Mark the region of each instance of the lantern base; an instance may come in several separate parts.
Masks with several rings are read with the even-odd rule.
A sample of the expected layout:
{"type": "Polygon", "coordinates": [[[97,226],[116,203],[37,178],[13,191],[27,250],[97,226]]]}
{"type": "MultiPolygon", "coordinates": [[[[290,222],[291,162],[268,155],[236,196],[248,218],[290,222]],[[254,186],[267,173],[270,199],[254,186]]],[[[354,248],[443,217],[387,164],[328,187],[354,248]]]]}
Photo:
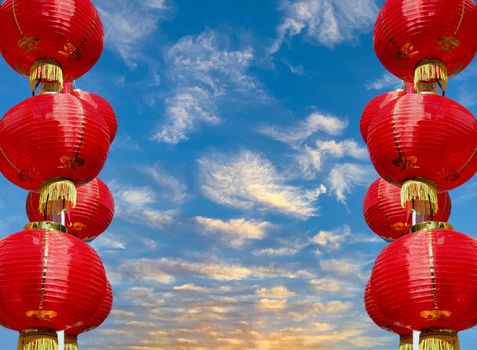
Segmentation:
{"type": "Polygon", "coordinates": [[[43,329],[28,329],[20,332],[17,350],[58,350],[58,345],[57,334],[55,330],[43,329]]]}
{"type": "Polygon", "coordinates": [[[37,61],[31,66],[30,73],[30,87],[32,92],[34,92],[39,84],[40,83],[44,83],[50,89],[54,87],[54,92],[61,92],[63,89],[63,74],[62,69],[59,64],[53,61],[37,61]]]}
{"type": "Polygon", "coordinates": [[[443,329],[430,329],[421,331],[419,343],[419,350],[460,350],[457,332],[453,330],[443,329]]]}
{"type": "Polygon", "coordinates": [[[60,215],[62,210],[67,208],[70,206],[74,208],[76,205],[77,192],[74,183],[68,180],[61,180],[57,181],[49,182],[43,185],[40,190],[39,211],[42,214],[47,216],[60,215]]]}
{"type": "Polygon", "coordinates": [[[442,62],[435,60],[428,60],[420,63],[416,66],[414,78],[414,85],[417,92],[423,92],[419,90],[428,86],[426,83],[432,83],[437,82],[441,88],[444,93],[447,87],[448,75],[446,66],[442,62]]]}
{"type": "Polygon", "coordinates": [[[64,341],[64,350],[78,350],[78,346],[77,335],[69,335],[65,334],[64,341]]]}
{"type": "Polygon", "coordinates": [[[401,203],[403,208],[410,205],[411,209],[414,209],[418,215],[423,214],[427,216],[434,214],[438,212],[438,203],[437,188],[432,184],[424,181],[414,180],[410,180],[403,183],[401,190],[401,203]]]}
{"type": "Polygon", "coordinates": [[[412,334],[410,335],[401,335],[400,337],[400,341],[399,350],[413,350],[413,336],[412,334]]]}

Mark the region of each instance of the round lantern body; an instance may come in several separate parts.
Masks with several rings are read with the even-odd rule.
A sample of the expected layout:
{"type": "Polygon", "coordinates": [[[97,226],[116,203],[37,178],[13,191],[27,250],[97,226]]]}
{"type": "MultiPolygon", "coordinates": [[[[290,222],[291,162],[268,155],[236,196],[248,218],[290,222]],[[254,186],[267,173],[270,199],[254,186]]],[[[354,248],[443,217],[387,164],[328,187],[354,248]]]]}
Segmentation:
{"type": "Polygon", "coordinates": [[[85,323],[75,327],[71,327],[65,330],[65,338],[64,340],[65,350],[78,350],[78,335],[85,332],[89,331],[98,327],[105,321],[111,311],[113,298],[111,285],[107,281],[107,286],[106,293],[102,299],[102,303],[100,307],[97,312],[93,314],[91,318],[85,323]]]}
{"type": "Polygon", "coordinates": [[[363,111],[361,118],[360,125],[360,131],[363,139],[366,144],[367,142],[368,130],[371,123],[374,118],[379,112],[383,108],[389,103],[395,100],[406,93],[405,91],[401,89],[379,95],[374,98],[368,103],[363,111]]]}
{"type": "Polygon", "coordinates": [[[82,104],[80,100],[74,96],[65,94],[48,93],[32,97],[20,103],[8,111],[0,122],[0,141],[1,155],[4,159],[0,164],[0,168],[5,177],[16,185],[27,190],[37,191],[48,182],[60,179],[69,180],[77,186],[91,181],[100,171],[106,159],[110,144],[108,128],[104,119],[88,104],[82,104]]]}
{"type": "Polygon", "coordinates": [[[421,93],[404,95],[385,106],[373,120],[369,128],[368,139],[368,148],[371,159],[379,175],[387,181],[400,186],[409,180],[423,180],[434,186],[440,191],[446,191],[460,186],[473,176],[477,168],[477,158],[475,154],[477,147],[477,122],[471,113],[464,107],[448,98],[434,94],[421,93]]]}
{"type": "Polygon", "coordinates": [[[76,89],[70,93],[89,104],[98,111],[96,112],[103,116],[107,124],[109,129],[110,139],[111,143],[114,139],[117,131],[117,122],[115,113],[113,109],[109,103],[105,99],[100,96],[92,93],[76,89]]]}
{"type": "MultiPolygon", "coordinates": [[[[59,231],[43,228],[39,228],[18,232],[0,240],[0,300],[2,304],[0,311],[0,318],[4,326],[17,331],[32,330],[62,330],[73,325],[79,325],[91,319],[91,315],[98,311],[106,291],[107,280],[104,268],[98,255],[89,245],[77,238],[59,231]]],[[[48,227],[48,223],[36,223],[36,226],[43,226],[48,227]]]]}
{"type": "MultiPolygon", "coordinates": [[[[363,211],[366,222],[371,229],[384,240],[389,241],[396,239],[410,232],[411,224],[411,212],[407,208],[403,208],[401,204],[400,187],[391,184],[380,178],[372,184],[365,195],[363,202],[363,211]]],[[[425,219],[447,222],[451,211],[451,202],[449,194],[446,192],[438,193],[438,212],[425,219]]]]}
{"type": "MultiPolygon", "coordinates": [[[[477,294],[477,241],[471,237],[455,231],[451,229],[431,228],[435,222],[425,224],[428,228],[400,238],[389,244],[381,253],[377,259],[373,268],[370,281],[370,286],[375,304],[386,320],[392,320],[393,325],[416,330],[443,330],[460,331],[474,326],[477,322],[477,310],[476,306],[477,294]]],[[[439,226],[446,225],[439,222],[439,226]]]]}
{"type": "Polygon", "coordinates": [[[411,81],[415,79],[423,81],[440,81],[445,91],[446,77],[456,75],[471,62],[477,50],[477,42],[474,37],[477,27],[476,23],[477,14],[475,2],[471,0],[448,0],[444,1],[424,0],[387,0],[378,15],[374,30],[374,47],[378,58],[389,71],[401,79],[411,81]],[[417,67],[420,71],[415,75],[417,67]]]}
{"type": "Polygon", "coordinates": [[[400,336],[400,345],[399,350],[413,350],[413,333],[412,329],[407,328],[393,324],[393,322],[387,319],[376,305],[374,301],[374,296],[371,289],[369,281],[366,286],[364,299],[365,303],[365,307],[367,312],[369,316],[377,326],[386,330],[394,333],[400,336]]]}
{"type": "Polygon", "coordinates": [[[103,28],[98,12],[90,0],[73,0],[51,1],[25,0],[5,0],[0,9],[0,30],[3,34],[0,50],[7,63],[20,74],[30,76],[33,87],[40,81],[47,82],[54,82],[71,81],[83,75],[94,65],[101,55],[103,48],[103,28]]]}
{"type": "MultiPolygon", "coordinates": [[[[110,224],[114,214],[114,202],[112,194],[106,184],[97,177],[88,183],[77,188],[77,192],[76,207],[69,210],[67,223],[68,232],[81,239],[87,241],[91,241],[105,231],[110,224]]],[[[53,219],[40,213],[40,194],[34,192],[30,192],[27,198],[26,205],[26,209],[29,220],[34,221],[50,220],[53,219]]]]}

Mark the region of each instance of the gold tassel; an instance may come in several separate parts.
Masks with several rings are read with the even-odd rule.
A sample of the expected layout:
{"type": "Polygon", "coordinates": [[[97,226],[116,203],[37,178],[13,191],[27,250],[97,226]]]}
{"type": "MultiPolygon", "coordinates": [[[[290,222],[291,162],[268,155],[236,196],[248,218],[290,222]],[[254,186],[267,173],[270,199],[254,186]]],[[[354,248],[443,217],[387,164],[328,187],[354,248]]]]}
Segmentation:
{"type": "Polygon", "coordinates": [[[438,213],[438,206],[437,188],[432,184],[424,181],[410,180],[405,182],[402,186],[401,191],[401,204],[404,209],[409,203],[412,209],[416,210],[418,215],[424,214],[428,216],[432,213],[438,213]]]}
{"type": "Polygon", "coordinates": [[[57,335],[55,330],[43,329],[28,329],[20,332],[17,350],[58,350],[58,344],[57,335]]]}
{"type": "Polygon", "coordinates": [[[61,92],[63,89],[63,75],[61,66],[57,63],[53,61],[37,61],[31,66],[30,73],[30,85],[31,91],[35,91],[38,83],[46,83],[48,88],[54,87],[56,92],[61,92]],[[52,83],[55,83],[55,85],[47,85],[52,83]]]}
{"type": "Polygon", "coordinates": [[[410,335],[401,335],[400,337],[400,341],[399,350],[413,350],[413,336],[412,334],[410,335]]]}
{"type": "Polygon", "coordinates": [[[78,348],[77,335],[71,335],[65,334],[64,339],[64,350],[78,350],[78,348]]]}
{"type": "Polygon", "coordinates": [[[46,183],[42,186],[40,191],[39,212],[44,215],[48,216],[61,214],[61,211],[69,205],[74,208],[76,205],[76,200],[77,192],[74,183],[68,180],[61,180],[46,183]]]}
{"type": "Polygon", "coordinates": [[[460,350],[460,347],[457,332],[453,330],[443,329],[430,329],[421,331],[419,343],[419,350],[460,350]]]}
{"type": "Polygon", "coordinates": [[[415,70],[414,82],[415,88],[417,92],[423,92],[419,89],[427,86],[419,83],[431,83],[438,82],[443,92],[445,92],[447,87],[448,75],[446,66],[442,62],[435,60],[427,60],[429,61],[424,61],[418,64],[415,70]]]}

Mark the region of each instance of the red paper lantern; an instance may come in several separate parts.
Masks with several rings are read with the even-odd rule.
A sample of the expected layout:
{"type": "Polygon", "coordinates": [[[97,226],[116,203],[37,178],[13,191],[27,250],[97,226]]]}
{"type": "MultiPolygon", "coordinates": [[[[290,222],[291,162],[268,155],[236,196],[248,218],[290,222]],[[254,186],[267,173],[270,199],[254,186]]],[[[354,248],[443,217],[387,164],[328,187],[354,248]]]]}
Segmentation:
{"type": "Polygon", "coordinates": [[[58,224],[41,222],[28,225],[25,230],[11,235],[0,241],[0,299],[2,306],[0,310],[0,319],[5,327],[22,332],[19,343],[19,350],[36,349],[53,349],[56,342],[56,331],[79,325],[91,319],[91,315],[96,313],[106,292],[107,281],[104,268],[98,255],[90,246],[79,239],[56,230],[62,227],[58,224]]]}
{"type": "Polygon", "coordinates": [[[393,91],[389,92],[379,95],[374,98],[368,103],[363,111],[360,123],[360,131],[363,139],[366,144],[367,142],[368,130],[371,123],[375,116],[379,114],[380,110],[384,108],[387,104],[395,100],[406,93],[403,89],[393,91]]]}
{"type": "Polygon", "coordinates": [[[117,131],[117,122],[115,113],[111,105],[105,99],[98,95],[78,89],[75,89],[70,93],[83,101],[90,104],[94,108],[96,109],[99,114],[103,116],[106,121],[108,125],[110,137],[110,141],[113,142],[117,131]]]}
{"type": "Polygon", "coordinates": [[[102,303],[100,307],[97,312],[93,314],[89,320],[83,324],[78,326],[69,328],[65,330],[64,345],[64,350],[78,350],[78,335],[85,332],[89,331],[100,326],[105,320],[108,316],[111,310],[113,298],[111,285],[107,281],[107,287],[105,296],[102,299],[102,303]]]}
{"type": "MultiPolygon", "coordinates": [[[[97,177],[88,183],[77,188],[77,192],[76,207],[71,209],[67,214],[68,218],[68,225],[67,223],[68,232],[85,241],[91,241],[105,231],[110,224],[114,214],[114,202],[112,194],[106,184],[97,177]]],[[[40,212],[40,196],[38,193],[30,192],[27,198],[26,205],[27,214],[30,221],[52,220],[51,216],[46,216],[40,212]]]]}
{"type": "Polygon", "coordinates": [[[477,122],[471,113],[461,105],[445,97],[435,94],[423,93],[404,95],[385,106],[373,120],[369,128],[368,139],[368,148],[371,159],[379,175],[389,182],[402,186],[402,194],[403,202],[411,201],[430,201],[437,213],[437,191],[446,191],[460,186],[473,176],[477,168],[477,122]]]}
{"type": "Polygon", "coordinates": [[[471,237],[455,231],[446,223],[427,222],[416,227],[419,231],[402,237],[389,244],[378,257],[372,271],[370,282],[375,304],[387,321],[391,319],[393,325],[421,331],[421,349],[428,349],[426,343],[433,343],[436,349],[458,349],[457,332],[477,325],[477,309],[474,304],[477,299],[477,241],[471,237]]]}
{"type": "MultiPolygon", "coordinates": [[[[390,241],[398,238],[410,232],[411,222],[411,212],[407,208],[403,208],[401,204],[400,187],[391,184],[380,178],[371,185],[365,195],[363,202],[363,211],[366,222],[371,229],[378,235],[385,240],[390,241]]],[[[426,217],[425,220],[448,221],[451,210],[451,202],[449,194],[446,192],[438,193],[438,212],[426,217]]]]}
{"type": "Polygon", "coordinates": [[[76,190],[73,185],[80,185],[88,182],[98,175],[106,159],[110,144],[108,128],[104,119],[88,104],[82,104],[80,100],[73,95],[49,93],[36,96],[25,100],[8,111],[0,122],[0,152],[4,160],[0,162],[0,169],[6,178],[18,186],[31,191],[41,191],[41,202],[43,210],[49,213],[57,212],[56,204],[63,209],[63,201],[70,201],[74,203],[76,190]]]}
{"type": "Polygon", "coordinates": [[[32,91],[36,89],[36,85],[40,82],[51,83],[59,83],[55,91],[60,91],[63,81],[71,81],[83,75],[94,65],[101,55],[103,48],[103,29],[101,20],[96,9],[90,0],[72,0],[52,1],[24,0],[5,0],[0,9],[0,31],[2,35],[0,50],[7,63],[20,74],[30,77],[32,91]]]}
{"type": "Polygon", "coordinates": [[[365,303],[365,307],[368,314],[375,324],[384,329],[391,332],[398,334],[400,337],[400,343],[399,350],[413,350],[413,333],[412,329],[407,328],[393,324],[393,322],[387,319],[382,313],[380,309],[376,306],[373,293],[370,287],[369,281],[366,286],[364,299],[365,303]]]}
{"type": "Polygon", "coordinates": [[[428,83],[438,81],[445,91],[447,83],[447,77],[457,74],[471,62],[477,50],[477,40],[475,40],[477,13],[474,0],[448,0],[444,1],[426,0],[387,0],[377,17],[374,32],[374,46],[377,57],[388,70],[402,80],[428,83]]]}

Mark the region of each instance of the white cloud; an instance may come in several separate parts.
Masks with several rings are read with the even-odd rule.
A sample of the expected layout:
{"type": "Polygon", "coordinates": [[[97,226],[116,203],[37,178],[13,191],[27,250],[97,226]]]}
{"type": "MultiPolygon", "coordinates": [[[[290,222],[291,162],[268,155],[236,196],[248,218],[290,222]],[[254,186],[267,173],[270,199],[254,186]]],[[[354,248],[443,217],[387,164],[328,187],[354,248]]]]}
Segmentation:
{"type": "Polygon", "coordinates": [[[310,284],[314,286],[317,292],[321,295],[325,293],[335,296],[350,297],[362,292],[362,288],[352,283],[348,280],[344,280],[328,277],[323,278],[315,279],[310,280],[310,284]]]}
{"type": "Polygon", "coordinates": [[[266,288],[262,288],[258,290],[256,290],[256,295],[262,298],[273,299],[286,299],[295,296],[296,294],[284,286],[276,286],[268,289],[266,288]]]}
{"type": "Polygon", "coordinates": [[[198,286],[192,283],[188,283],[190,284],[186,284],[178,286],[174,286],[173,289],[175,291],[185,292],[200,293],[206,293],[210,291],[208,288],[203,288],[205,287],[198,286]]]}
{"type": "Polygon", "coordinates": [[[304,145],[296,155],[296,159],[305,177],[312,179],[316,177],[317,172],[321,171],[326,157],[331,158],[340,159],[338,158],[348,157],[359,160],[364,160],[368,158],[368,153],[366,148],[360,146],[355,140],[347,140],[341,141],[329,140],[325,141],[321,140],[317,140],[313,146],[304,145]]]}
{"type": "Polygon", "coordinates": [[[126,249],[126,244],[124,240],[120,237],[118,235],[110,233],[111,232],[106,232],[102,234],[97,238],[96,238],[92,244],[96,249],[115,249],[122,250],[126,249]]]}
{"type": "Polygon", "coordinates": [[[176,177],[170,174],[164,169],[157,165],[155,166],[151,166],[141,167],[141,170],[153,178],[155,182],[164,192],[159,195],[166,201],[178,204],[184,203],[187,198],[187,186],[176,177]]]}
{"type": "Polygon", "coordinates": [[[141,280],[152,281],[169,284],[174,282],[175,278],[195,276],[218,281],[234,281],[255,278],[275,278],[279,277],[292,279],[312,276],[308,271],[302,270],[294,270],[275,267],[261,266],[245,266],[214,259],[209,261],[193,262],[187,261],[180,259],[167,258],[153,259],[141,258],[143,259],[134,259],[126,261],[119,267],[119,271],[123,276],[133,280],[141,280]]]}
{"type": "Polygon", "coordinates": [[[362,272],[364,263],[362,261],[358,261],[347,258],[337,258],[335,259],[330,259],[326,260],[322,259],[320,262],[320,266],[323,271],[336,275],[346,277],[353,277],[363,281],[367,280],[365,274],[362,272]]]}
{"type": "Polygon", "coordinates": [[[258,250],[255,250],[251,253],[256,256],[292,256],[296,254],[301,250],[300,248],[290,247],[279,247],[277,248],[266,248],[258,250]]]}
{"type": "Polygon", "coordinates": [[[371,90],[395,89],[399,88],[402,84],[402,81],[390,73],[387,72],[382,75],[382,77],[376,80],[372,81],[368,81],[366,84],[366,89],[371,90]]]}
{"type": "Polygon", "coordinates": [[[162,211],[153,207],[157,202],[157,193],[148,186],[136,187],[138,186],[125,186],[115,181],[108,184],[115,198],[115,215],[127,221],[134,223],[144,224],[154,228],[161,228],[173,222],[175,215],[175,211],[173,210],[162,211]]]}
{"type": "Polygon", "coordinates": [[[185,36],[169,49],[166,56],[169,66],[168,73],[174,85],[173,94],[166,99],[166,112],[165,121],[152,138],[157,141],[172,144],[187,140],[189,134],[197,130],[202,125],[217,125],[222,121],[218,113],[217,102],[232,92],[250,95],[259,92],[255,78],[248,74],[248,70],[254,58],[253,50],[249,47],[236,50],[230,49],[227,41],[219,33],[212,31],[206,31],[197,36],[185,36]]]}
{"type": "Polygon", "coordinates": [[[106,46],[117,52],[127,65],[133,68],[137,66],[138,61],[144,59],[141,52],[145,43],[157,29],[159,23],[171,14],[171,6],[167,0],[96,0],[97,4],[105,30],[105,42],[106,46]]]}
{"type": "Polygon", "coordinates": [[[334,250],[340,249],[342,245],[350,234],[350,230],[349,226],[343,226],[341,229],[333,231],[328,231],[322,230],[315,235],[312,239],[311,242],[319,245],[334,250]]]}
{"type": "Polygon", "coordinates": [[[314,203],[320,195],[326,192],[326,188],[322,185],[311,191],[306,191],[296,186],[286,184],[285,180],[276,169],[271,162],[260,155],[244,149],[239,154],[229,157],[219,154],[215,154],[199,160],[202,192],[211,200],[220,204],[238,208],[249,209],[255,208],[273,210],[301,218],[307,218],[316,214],[317,209],[314,203]]]}
{"type": "Polygon", "coordinates": [[[328,179],[330,183],[331,191],[334,192],[338,200],[343,203],[346,203],[346,195],[351,192],[351,190],[355,185],[362,186],[369,186],[376,177],[373,167],[349,163],[345,163],[343,164],[338,164],[334,165],[330,172],[328,179]]]}
{"type": "Polygon", "coordinates": [[[198,223],[205,231],[221,233],[223,242],[229,246],[235,248],[241,248],[247,243],[252,240],[258,240],[262,239],[266,236],[267,232],[273,225],[265,221],[261,221],[247,220],[242,218],[240,219],[232,219],[227,221],[199,216],[195,218],[198,223]]]}
{"type": "Polygon", "coordinates": [[[316,112],[309,115],[306,119],[297,123],[296,125],[289,128],[279,128],[272,126],[264,126],[258,129],[258,132],[281,142],[293,145],[302,143],[319,131],[323,132],[329,135],[339,135],[346,129],[348,122],[335,116],[323,114],[316,112]]]}
{"type": "Polygon", "coordinates": [[[359,34],[370,30],[375,21],[378,9],[374,0],[355,0],[351,3],[340,0],[303,0],[297,1],[283,0],[281,4],[281,9],[284,15],[282,22],[277,30],[278,36],[268,51],[272,54],[279,51],[284,41],[301,34],[308,41],[329,47],[332,47],[345,41],[356,41],[359,34]]]}

